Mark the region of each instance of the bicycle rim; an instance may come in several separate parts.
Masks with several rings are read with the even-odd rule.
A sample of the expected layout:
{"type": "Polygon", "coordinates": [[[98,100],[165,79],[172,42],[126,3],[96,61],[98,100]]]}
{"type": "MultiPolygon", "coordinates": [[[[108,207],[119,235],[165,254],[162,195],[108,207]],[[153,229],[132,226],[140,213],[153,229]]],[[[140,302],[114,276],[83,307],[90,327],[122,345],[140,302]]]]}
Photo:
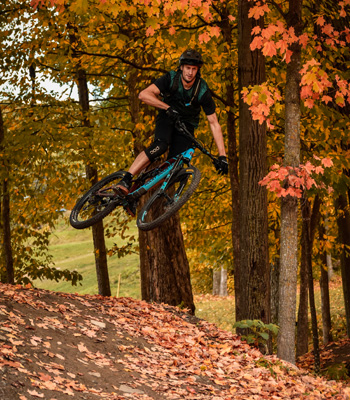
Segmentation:
{"type": "Polygon", "coordinates": [[[73,208],[70,215],[70,224],[77,229],[83,229],[91,226],[100,221],[110,213],[116,207],[122,203],[114,197],[114,192],[111,187],[121,180],[126,173],[123,171],[118,171],[104,178],[87,191],[77,202],[73,208]]]}
{"type": "Polygon", "coordinates": [[[196,189],[199,183],[201,175],[199,170],[192,166],[187,168],[183,168],[169,183],[164,192],[160,190],[153,194],[138,215],[137,221],[137,225],[140,229],[145,231],[153,229],[157,227],[173,215],[185,204],[196,189]]]}

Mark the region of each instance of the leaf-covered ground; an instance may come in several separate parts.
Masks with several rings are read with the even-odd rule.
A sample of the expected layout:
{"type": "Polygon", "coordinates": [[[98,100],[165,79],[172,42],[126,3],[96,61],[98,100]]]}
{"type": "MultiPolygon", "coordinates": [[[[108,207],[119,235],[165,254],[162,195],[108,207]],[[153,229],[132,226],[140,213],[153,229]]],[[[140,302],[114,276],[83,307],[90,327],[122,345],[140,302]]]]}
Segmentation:
{"type": "Polygon", "coordinates": [[[128,298],[105,298],[98,296],[86,296],[58,293],[0,284],[0,399],[5,400],[20,400],[33,399],[56,400],[77,399],[81,400],[110,399],[165,399],[207,400],[253,399],[348,399],[347,388],[338,383],[312,376],[272,357],[264,357],[256,350],[243,343],[236,336],[169,306],[152,304],[128,298]]]}
{"type": "MultiPolygon", "coordinates": [[[[338,380],[346,380],[349,386],[350,380],[349,381],[350,371],[350,339],[342,339],[335,342],[331,342],[326,345],[320,346],[320,367],[323,374],[338,380]]],[[[312,351],[306,354],[305,354],[298,359],[297,365],[302,368],[312,371],[314,370],[314,356],[312,351]]]]}

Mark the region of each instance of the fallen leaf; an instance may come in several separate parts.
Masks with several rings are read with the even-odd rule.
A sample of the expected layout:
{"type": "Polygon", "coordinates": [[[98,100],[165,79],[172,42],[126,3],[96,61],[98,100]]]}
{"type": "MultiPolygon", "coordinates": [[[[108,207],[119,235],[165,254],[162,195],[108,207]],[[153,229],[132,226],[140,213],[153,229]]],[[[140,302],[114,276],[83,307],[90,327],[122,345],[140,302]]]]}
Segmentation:
{"type": "Polygon", "coordinates": [[[36,397],[40,398],[44,398],[44,394],[40,393],[39,393],[35,390],[29,390],[28,388],[28,393],[33,396],[36,397]]]}
{"type": "Polygon", "coordinates": [[[78,343],[78,347],[77,345],[79,351],[82,352],[87,352],[88,350],[86,346],[84,344],[80,343],[79,345],[78,343]]]}

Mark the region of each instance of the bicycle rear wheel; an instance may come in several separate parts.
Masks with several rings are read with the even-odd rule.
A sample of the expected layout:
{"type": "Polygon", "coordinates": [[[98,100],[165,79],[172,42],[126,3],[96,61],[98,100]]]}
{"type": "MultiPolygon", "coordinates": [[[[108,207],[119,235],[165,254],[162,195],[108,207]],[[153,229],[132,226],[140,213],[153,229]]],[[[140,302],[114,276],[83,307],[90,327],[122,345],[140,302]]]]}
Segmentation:
{"type": "Polygon", "coordinates": [[[139,213],[137,219],[137,225],[141,230],[146,231],[151,230],[157,227],[167,219],[174,215],[189,199],[196,189],[200,181],[201,176],[200,172],[196,167],[190,166],[179,171],[176,176],[171,179],[164,192],[157,190],[147,202],[139,213]]]}
{"type": "Polygon", "coordinates": [[[77,202],[73,208],[70,215],[70,224],[77,229],[83,229],[91,226],[100,221],[116,208],[119,205],[121,205],[121,198],[118,202],[118,197],[115,197],[115,193],[111,187],[112,185],[117,183],[124,177],[125,173],[124,171],[118,171],[110,175],[109,175],[98,182],[87,191],[77,202]]]}

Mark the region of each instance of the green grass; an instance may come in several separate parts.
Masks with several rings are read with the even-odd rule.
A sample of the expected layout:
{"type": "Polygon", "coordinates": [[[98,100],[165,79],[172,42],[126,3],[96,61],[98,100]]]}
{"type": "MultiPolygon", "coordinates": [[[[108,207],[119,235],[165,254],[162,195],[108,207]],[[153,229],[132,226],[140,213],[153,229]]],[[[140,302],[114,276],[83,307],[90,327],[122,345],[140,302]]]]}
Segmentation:
{"type": "MultiPolygon", "coordinates": [[[[84,294],[98,294],[98,291],[91,229],[77,230],[69,226],[66,218],[60,221],[56,229],[52,234],[50,242],[49,251],[52,256],[56,268],[72,270],[77,270],[83,277],[83,281],[76,286],[72,286],[70,282],[62,281],[58,282],[46,280],[43,281],[37,280],[33,282],[36,287],[56,291],[84,294]]],[[[127,297],[140,298],[139,255],[134,253],[121,258],[116,255],[108,256],[108,268],[112,295],[116,297],[118,290],[118,282],[120,282],[119,297],[127,297]]],[[[115,242],[120,246],[127,243],[127,241],[117,237],[106,240],[107,249],[111,248],[115,242]]],[[[131,222],[129,232],[134,235],[137,233],[137,227],[131,222]]]]}
{"type": "Polygon", "coordinates": [[[235,305],[233,296],[223,297],[214,296],[208,295],[196,295],[195,297],[196,313],[195,311],[196,316],[207,321],[212,323],[225,330],[232,331],[235,320],[235,305]]]}

